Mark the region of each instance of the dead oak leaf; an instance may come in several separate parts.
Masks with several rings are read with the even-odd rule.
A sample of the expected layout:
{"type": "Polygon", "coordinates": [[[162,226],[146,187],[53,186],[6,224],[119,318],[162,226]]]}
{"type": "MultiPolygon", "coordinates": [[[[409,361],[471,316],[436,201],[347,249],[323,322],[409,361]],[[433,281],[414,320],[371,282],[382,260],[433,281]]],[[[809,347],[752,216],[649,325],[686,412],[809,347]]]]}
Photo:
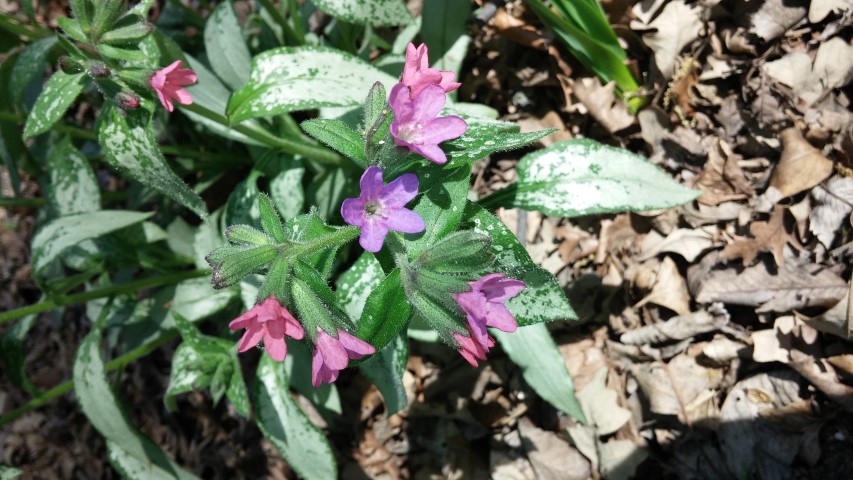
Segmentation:
{"type": "Polygon", "coordinates": [[[777,265],[784,265],[784,247],[789,241],[798,246],[799,242],[787,232],[784,223],[784,207],[776,205],[768,221],[755,221],[750,224],[750,232],[753,238],[745,237],[739,238],[725,247],[721,253],[721,258],[727,260],[742,259],[744,266],[751,265],[760,252],[771,252],[777,265]]]}
{"type": "Polygon", "coordinates": [[[709,149],[707,161],[702,172],[695,181],[693,187],[700,189],[704,192],[697,200],[701,203],[707,205],[716,205],[728,201],[748,198],[752,195],[754,190],[739,164],[741,157],[733,152],[727,143],[722,140],[717,140],[713,147],[709,149]]]}
{"type": "Polygon", "coordinates": [[[788,128],[780,133],[783,149],[779,162],[770,179],[770,186],[777,188],[786,197],[791,196],[812,188],[824,181],[833,173],[833,162],[825,157],[821,152],[806,141],[798,129],[788,128]]]}

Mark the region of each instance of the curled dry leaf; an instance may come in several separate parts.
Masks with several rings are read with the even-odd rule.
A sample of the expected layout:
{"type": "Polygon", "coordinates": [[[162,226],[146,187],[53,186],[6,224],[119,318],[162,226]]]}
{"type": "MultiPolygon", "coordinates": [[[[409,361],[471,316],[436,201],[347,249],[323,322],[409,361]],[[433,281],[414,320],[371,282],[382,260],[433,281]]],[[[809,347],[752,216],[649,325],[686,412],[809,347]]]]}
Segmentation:
{"type": "Polygon", "coordinates": [[[823,20],[831,12],[841,12],[853,10],[853,0],[812,0],[809,5],[808,18],[811,23],[817,23],[823,20]]]}
{"type": "MultiPolygon", "coordinates": [[[[671,78],[674,73],[677,57],[683,48],[697,38],[702,25],[701,14],[703,9],[695,4],[688,5],[685,0],[675,0],[666,4],[654,20],[649,23],[643,23],[642,18],[650,18],[646,15],[638,15],[638,20],[631,22],[631,28],[642,33],[644,43],[655,52],[655,62],[664,78],[671,78]]],[[[638,9],[646,10],[645,2],[640,2],[634,7],[635,14],[638,9]]]]}
{"type": "Polygon", "coordinates": [[[850,286],[846,287],[846,291],[842,299],[826,312],[813,318],[804,318],[805,323],[816,329],[826,333],[838,336],[846,340],[853,340],[853,311],[849,302],[850,294],[850,290],[853,289],[853,282],[850,286]]]}
{"type": "Polygon", "coordinates": [[[674,261],[670,257],[665,257],[661,262],[654,275],[651,291],[648,295],[635,305],[634,308],[639,308],[648,303],[651,303],[665,307],[681,315],[687,314],[690,310],[689,303],[690,301],[686,283],[674,261]]]}
{"type": "Polygon", "coordinates": [[[717,140],[714,145],[708,152],[708,158],[703,170],[694,183],[693,188],[701,189],[704,193],[696,200],[707,205],[717,205],[723,202],[748,198],[753,195],[753,188],[740,166],[741,156],[734,153],[729,145],[724,140],[717,140]]]}
{"type": "Polygon", "coordinates": [[[809,229],[825,247],[829,248],[833,242],[838,231],[853,209],[853,178],[834,176],[822,186],[817,186],[810,192],[814,202],[814,206],[809,216],[809,229]]]}
{"type": "Polygon", "coordinates": [[[620,341],[625,344],[634,345],[641,345],[684,340],[705,333],[718,330],[729,322],[729,315],[722,304],[714,303],[706,310],[679,315],[664,322],[642,327],[622,334],[620,341]]]}
{"type": "Polygon", "coordinates": [[[748,356],[746,352],[748,349],[747,345],[741,342],[729,339],[728,337],[718,334],[708,343],[704,346],[702,352],[704,356],[711,360],[717,365],[726,365],[733,360],[740,357],[741,355],[748,356]]]}
{"type": "Polygon", "coordinates": [[[701,254],[717,245],[716,238],[717,226],[709,226],[692,229],[678,229],[674,230],[664,238],[654,230],[646,235],[641,246],[642,252],[638,259],[643,261],[665,252],[678,254],[691,264],[701,254]]]}
{"type": "Polygon", "coordinates": [[[626,103],[614,95],[615,83],[611,81],[606,85],[602,86],[601,81],[596,77],[585,77],[571,82],[574,94],[589,111],[591,115],[611,133],[620,131],[634,124],[635,120],[634,116],[628,113],[626,103]]]}
{"type": "Polygon", "coordinates": [[[736,18],[742,19],[748,22],[749,32],[759,37],[766,42],[780,36],[805,17],[808,2],[804,0],[767,0],[760,2],[754,2],[741,0],[737,2],[734,14],[736,18]]]}
{"type": "Polygon", "coordinates": [[[805,140],[799,130],[790,127],[781,133],[781,137],[783,148],[782,154],[778,164],[771,177],[770,185],[776,188],[785,196],[791,196],[814,187],[829,177],[833,171],[833,163],[805,140]]]}
{"type": "MultiPolygon", "coordinates": [[[[686,407],[708,391],[713,391],[720,383],[723,377],[721,370],[702,366],[697,363],[695,357],[685,352],[672,359],[669,363],[657,362],[632,366],[631,373],[636,379],[643,393],[649,402],[649,407],[652,412],[665,415],[679,415],[683,421],[691,425],[693,420],[698,419],[691,416],[686,407]]],[[[698,404],[701,404],[708,399],[703,398],[698,404]]],[[[696,413],[704,409],[699,408],[696,413]]]]}
{"type": "Polygon", "coordinates": [[[811,58],[807,53],[797,51],[789,53],[779,59],[766,63],[763,67],[768,76],[790,88],[793,102],[800,107],[809,107],[817,102],[833,89],[841,87],[849,83],[853,74],[853,46],[837,37],[820,44],[813,63],[811,58]]]}
{"type": "Polygon", "coordinates": [[[688,285],[698,303],[722,302],[757,307],[758,312],[776,311],[783,312],[810,307],[821,307],[833,305],[843,298],[848,289],[847,283],[837,275],[819,265],[804,263],[799,264],[789,261],[774,271],[770,271],[764,262],[743,269],[729,268],[721,268],[718,252],[712,252],[704,257],[700,263],[691,266],[688,270],[688,285]]]}
{"type": "Polygon", "coordinates": [[[591,466],[589,461],[565,440],[555,433],[543,430],[534,425],[528,418],[524,417],[518,421],[518,427],[524,449],[529,460],[536,474],[536,478],[546,480],[585,480],[591,476],[591,466]]]}
{"type": "Polygon", "coordinates": [[[790,366],[831,399],[840,405],[849,412],[853,412],[853,386],[846,385],[840,382],[832,367],[827,364],[820,362],[814,357],[797,349],[792,349],[790,352],[791,359],[790,366]]]}
{"type": "Polygon", "coordinates": [[[770,218],[767,222],[753,221],[749,229],[754,238],[738,238],[724,248],[720,254],[720,258],[727,260],[740,258],[745,266],[751,264],[760,252],[772,252],[776,265],[784,265],[784,247],[789,242],[799,245],[797,239],[789,234],[784,225],[784,207],[776,205],[770,218]]]}

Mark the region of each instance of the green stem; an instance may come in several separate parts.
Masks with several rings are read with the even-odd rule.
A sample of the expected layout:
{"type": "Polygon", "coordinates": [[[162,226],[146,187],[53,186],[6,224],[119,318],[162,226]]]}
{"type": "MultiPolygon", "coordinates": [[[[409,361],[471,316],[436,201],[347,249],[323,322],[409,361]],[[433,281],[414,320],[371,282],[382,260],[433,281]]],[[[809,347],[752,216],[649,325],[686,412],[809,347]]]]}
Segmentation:
{"type": "Polygon", "coordinates": [[[321,251],[336,245],[342,245],[358,237],[360,233],[360,229],[353,226],[346,226],[338,229],[334,232],[306,242],[302,244],[292,245],[287,253],[288,256],[295,258],[305,254],[321,251]]]}
{"type": "Polygon", "coordinates": [[[302,45],[304,42],[304,38],[301,38],[280,12],[270,0],[260,0],[261,5],[266,9],[283,30],[285,41],[289,40],[296,45],[302,45]]]}
{"type": "Polygon", "coordinates": [[[46,199],[42,198],[18,198],[0,197],[0,207],[40,207],[46,204],[46,199]]]}
{"type": "Polygon", "coordinates": [[[142,289],[177,283],[184,280],[203,277],[210,275],[210,271],[206,269],[196,269],[198,270],[183,271],[155,277],[146,278],[123,284],[110,286],[76,294],[68,295],[61,295],[43,302],[0,313],[0,324],[28,315],[39,313],[63,306],[84,303],[96,299],[124,293],[134,292],[142,289]]]}
{"type": "Polygon", "coordinates": [[[202,116],[208,119],[230,128],[252,139],[274,148],[296,155],[300,155],[323,164],[341,166],[344,161],[342,157],[333,151],[322,146],[300,142],[285,138],[280,138],[258,127],[240,124],[236,125],[231,125],[225,116],[194,103],[189,105],[183,105],[182,108],[202,116]]]}
{"type": "MultiPolygon", "coordinates": [[[[58,121],[52,128],[54,130],[61,133],[66,133],[75,137],[87,140],[96,141],[97,137],[93,132],[77,127],[66,125],[58,121]]],[[[25,117],[11,112],[4,111],[0,111],[0,121],[14,123],[23,124],[25,121],[25,117]]]]}
{"type": "Polygon", "coordinates": [[[486,197],[479,200],[476,203],[482,207],[490,211],[493,211],[501,207],[511,207],[512,201],[518,193],[518,183],[514,183],[494,192],[486,197]]]}
{"type": "MultiPolygon", "coordinates": [[[[10,423],[31,410],[41,407],[56,398],[72,390],[74,385],[73,381],[68,380],[42,393],[37,397],[17,408],[0,418],[0,427],[10,423]]],[[[106,364],[106,371],[110,371],[123,368],[130,363],[142,357],[147,355],[177,336],[177,331],[170,331],[164,333],[161,337],[134,349],[114,359],[106,364]]]]}

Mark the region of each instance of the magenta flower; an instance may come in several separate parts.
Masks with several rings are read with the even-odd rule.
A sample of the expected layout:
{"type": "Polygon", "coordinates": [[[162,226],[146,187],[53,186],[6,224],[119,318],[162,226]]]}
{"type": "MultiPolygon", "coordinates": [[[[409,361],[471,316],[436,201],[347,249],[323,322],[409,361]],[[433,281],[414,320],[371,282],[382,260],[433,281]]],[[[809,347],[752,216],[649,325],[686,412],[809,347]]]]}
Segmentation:
{"type": "Polygon", "coordinates": [[[413,99],[408,95],[406,84],[398,83],[392,89],[389,96],[389,103],[394,113],[394,119],[390,126],[390,131],[397,145],[406,147],[411,151],[421,155],[434,163],[443,164],[447,162],[447,157],[438,144],[461,136],[467,129],[467,123],[459,116],[437,117],[444,106],[446,99],[445,91],[438,85],[428,85],[413,99]]]}
{"type": "Polygon", "coordinates": [[[312,357],[312,385],[316,388],[322,383],[332,383],[337,379],[340,371],[347,367],[350,359],[359,359],[376,351],[374,347],[368,343],[340,329],[337,330],[337,339],[318,327],[318,334],[315,348],[312,357]]]}
{"type": "MultiPolygon", "coordinates": [[[[486,360],[486,354],[492,346],[494,346],[494,339],[490,336],[486,335],[486,342],[482,344],[478,341],[474,340],[471,336],[465,336],[454,332],[453,336],[460,345],[459,352],[468,363],[475,367],[478,367],[478,360],[486,360]]],[[[469,334],[471,333],[469,328],[469,334]]]]}
{"type": "Polygon", "coordinates": [[[405,233],[419,233],[425,229],[424,221],[419,215],[411,210],[403,207],[418,194],[418,179],[416,175],[408,173],[402,175],[387,185],[383,181],[383,170],[377,166],[371,166],[363,174],[360,180],[361,191],[359,198],[348,198],[343,201],[340,214],[349,225],[361,227],[359,243],[366,250],[374,253],[379,251],[389,230],[405,233]]]}
{"type": "Polygon", "coordinates": [[[192,104],[192,99],[189,93],[182,87],[193,84],[197,81],[197,75],[190,69],[179,68],[183,65],[181,60],[177,60],[165,68],[155,72],[149,79],[150,86],[154,89],[158,96],[162,105],[170,112],[174,111],[174,106],[171,100],[176,100],[180,103],[186,105],[192,104]]]}
{"type": "Polygon", "coordinates": [[[503,303],[516,295],[525,288],[524,282],[506,277],[506,275],[499,273],[492,273],[470,283],[471,291],[454,294],[453,298],[466,314],[469,331],[473,340],[486,352],[493,342],[489,338],[486,327],[493,327],[505,332],[514,332],[517,328],[517,321],[503,303]]]}
{"type": "Polygon", "coordinates": [[[440,85],[445,93],[457,89],[462,84],[454,82],[455,74],[451,71],[441,70],[429,68],[428,53],[426,44],[422,44],[417,48],[410,42],[407,46],[404,68],[401,82],[409,88],[410,99],[413,99],[425,88],[430,85],[440,85]]]}
{"type": "Polygon", "coordinates": [[[304,330],[298,321],[272,295],[265,300],[229,323],[229,328],[236,331],[243,328],[247,329],[238,344],[238,351],[243,352],[255,346],[263,339],[265,349],[272,359],[280,362],[284,360],[287,352],[287,347],[285,339],[285,335],[298,340],[304,338],[304,330]]]}

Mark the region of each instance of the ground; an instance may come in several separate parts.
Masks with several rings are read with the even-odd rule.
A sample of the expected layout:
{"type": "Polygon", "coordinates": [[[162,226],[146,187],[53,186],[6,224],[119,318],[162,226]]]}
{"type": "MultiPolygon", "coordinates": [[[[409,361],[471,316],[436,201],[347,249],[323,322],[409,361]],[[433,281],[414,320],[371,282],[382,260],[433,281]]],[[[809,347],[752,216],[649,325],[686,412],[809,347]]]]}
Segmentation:
{"type": "MultiPolygon", "coordinates": [[[[314,411],[312,418],[329,430],[344,478],[515,478],[853,478],[853,351],[848,304],[850,279],[853,146],[849,82],[853,73],[850,1],[602,1],[652,102],[637,116],[630,115],[611,89],[578,65],[520,2],[488,2],[468,24],[472,42],[461,73],[460,100],[485,103],[526,130],[559,128],[541,144],[582,136],[643,154],[681,183],[705,191],[696,202],[671,210],[567,219],[546,217],[536,212],[498,211],[499,216],[523,239],[533,259],[558,276],[581,320],[549,324],[591,422],[584,427],[539,399],[499,349],[477,370],[445,346],[413,342],[405,379],[411,402],[405,411],[387,418],[379,392],[357,373],[347,371],[338,382],[345,411],[329,425],[314,411]]],[[[168,413],[159,399],[168,382],[173,342],[127,368],[114,379],[137,424],[181,464],[205,478],[293,478],[293,471],[253,425],[236,415],[225,401],[213,407],[208,394],[200,391],[178,398],[178,413],[168,413]]],[[[104,442],[67,393],[0,430],[0,463],[22,467],[26,478],[117,478],[105,459],[104,442]]],[[[90,328],[80,306],[41,316],[28,336],[27,374],[37,388],[47,389],[68,378],[76,346],[90,328]]],[[[35,224],[35,208],[0,208],[0,307],[6,310],[34,302],[39,296],[29,276],[29,240],[35,224]]],[[[514,166],[525,150],[496,155],[477,165],[471,187],[481,196],[505,185],[515,177],[514,166]]],[[[20,405],[30,396],[0,376],[0,413],[20,405]]],[[[243,360],[248,372],[260,353],[256,351],[243,360]]],[[[26,196],[38,197],[38,186],[30,183],[26,196]]]]}

